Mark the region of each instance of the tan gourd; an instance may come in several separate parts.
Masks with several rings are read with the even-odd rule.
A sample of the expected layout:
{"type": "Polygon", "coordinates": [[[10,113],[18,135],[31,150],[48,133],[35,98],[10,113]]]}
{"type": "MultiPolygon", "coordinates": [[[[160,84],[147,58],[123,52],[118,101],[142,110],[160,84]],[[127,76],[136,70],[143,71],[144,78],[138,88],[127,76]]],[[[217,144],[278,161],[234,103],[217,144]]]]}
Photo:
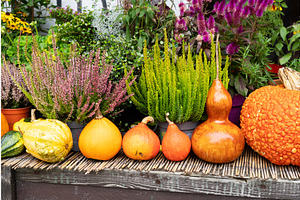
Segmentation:
{"type": "MultiPolygon", "coordinates": [[[[217,76],[208,92],[206,104],[206,111],[208,115],[208,119],[203,123],[198,126],[194,131],[192,137],[192,148],[194,153],[200,158],[206,161],[214,163],[225,163],[230,162],[236,159],[240,156],[243,151],[245,143],[244,137],[239,127],[229,121],[228,117],[232,106],[232,99],[229,93],[223,85],[219,78],[219,72],[218,55],[216,55],[217,72],[217,76]]],[[[217,39],[216,50],[218,45],[218,36],[217,39]]]]}
{"type": "Polygon", "coordinates": [[[191,149],[191,141],[188,135],[181,131],[177,126],[177,125],[170,121],[168,118],[169,113],[167,113],[166,116],[166,120],[167,120],[169,124],[166,132],[163,138],[162,143],[162,151],[165,157],[170,160],[173,161],[181,161],[185,159],[189,154],[191,149]]]}

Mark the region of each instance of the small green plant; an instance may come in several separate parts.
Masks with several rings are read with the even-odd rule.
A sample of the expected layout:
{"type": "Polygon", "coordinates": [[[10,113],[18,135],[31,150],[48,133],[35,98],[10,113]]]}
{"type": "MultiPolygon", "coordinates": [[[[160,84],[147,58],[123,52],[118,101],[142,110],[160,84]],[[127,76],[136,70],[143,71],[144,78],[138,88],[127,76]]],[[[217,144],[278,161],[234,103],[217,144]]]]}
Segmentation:
{"type": "MultiPolygon", "coordinates": [[[[157,120],[161,122],[166,121],[165,116],[166,113],[170,113],[170,120],[176,123],[180,123],[188,121],[197,121],[204,118],[204,110],[208,91],[213,81],[216,77],[216,68],[217,68],[215,60],[216,51],[214,42],[212,40],[210,59],[209,61],[205,53],[201,52],[193,58],[189,46],[187,56],[184,49],[181,56],[177,58],[175,46],[172,46],[172,51],[169,51],[168,40],[165,31],[164,51],[164,55],[161,56],[157,38],[154,48],[154,58],[152,59],[147,56],[147,49],[145,44],[144,49],[144,64],[139,81],[134,83],[132,86],[127,85],[128,92],[136,94],[130,98],[135,105],[143,114],[152,116],[157,120]]],[[[227,89],[228,83],[228,75],[229,57],[226,58],[225,67],[220,72],[220,78],[227,89]]],[[[219,60],[222,60],[220,49],[218,49],[219,53],[219,60]]]]}

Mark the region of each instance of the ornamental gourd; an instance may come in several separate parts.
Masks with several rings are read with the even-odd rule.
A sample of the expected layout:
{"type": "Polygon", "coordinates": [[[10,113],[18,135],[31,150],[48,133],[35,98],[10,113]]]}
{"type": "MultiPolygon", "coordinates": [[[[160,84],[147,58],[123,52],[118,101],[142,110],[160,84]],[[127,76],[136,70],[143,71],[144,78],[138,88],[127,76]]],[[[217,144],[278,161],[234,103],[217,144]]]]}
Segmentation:
{"type": "Polygon", "coordinates": [[[72,134],[70,128],[64,123],[58,120],[54,119],[40,119],[32,122],[30,126],[25,130],[23,134],[24,144],[26,148],[26,152],[39,159],[48,162],[52,163],[60,161],[64,159],[72,148],[73,144],[72,134]]]}
{"type": "Polygon", "coordinates": [[[132,159],[137,160],[149,160],[155,157],[158,153],[160,149],[160,142],[159,138],[147,125],[148,121],[153,123],[154,121],[153,117],[149,116],[143,119],[141,123],[140,123],[136,126],[132,128],[124,135],[122,145],[125,155],[132,159]]]}
{"type": "Polygon", "coordinates": [[[165,157],[170,160],[173,161],[181,161],[185,159],[189,154],[191,149],[191,141],[188,135],[183,132],[178,128],[176,124],[169,120],[168,117],[169,113],[167,113],[166,116],[166,120],[167,120],[169,124],[167,128],[167,130],[163,138],[162,143],[162,151],[165,157]]]}
{"type": "MultiPolygon", "coordinates": [[[[206,105],[206,111],[208,115],[208,119],[197,127],[194,131],[192,137],[192,148],[194,153],[200,158],[206,161],[214,163],[225,163],[233,161],[239,157],[242,153],[244,149],[245,142],[244,137],[240,129],[236,125],[229,121],[228,117],[232,106],[232,100],[230,95],[222,83],[218,78],[219,74],[219,70],[218,58],[217,60],[217,78],[213,82],[211,87],[208,92],[207,96],[206,105]]],[[[218,56],[216,54],[216,59],[218,56]]]]}
{"type": "MultiPolygon", "coordinates": [[[[273,163],[279,165],[288,165],[290,164],[300,166],[300,86],[300,73],[299,74],[296,83],[298,80],[298,91],[284,88],[283,86],[265,86],[258,89],[251,93],[244,103],[242,109],[240,118],[241,120],[241,129],[245,137],[247,142],[251,148],[273,163]]],[[[291,77],[281,82],[284,82],[294,79],[291,77]]],[[[284,70],[278,74],[283,73],[285,69],[281,69],[284,70]]]]}
{"type": "Polygon", "coordinates": [[[85,126],[81,133],[79,137],[78,143],[80,151],[85,157],[98,160],[108,160],[114,157],[121,149],[122,137],[121,133],[116,125],[109,120],[105,117],[103,117],[99,109],[98,109],[96,113],[96,117],[85,126]]]}
{"type": "Polygon", "coordinates": [[[13,124],[13,130],[16,131],[21,131],[19,132],[24,133],[25,130],[31,125],[33,121],[40,120],[42,119],[36,119],[35,116],[35,110],[37,109],[31,109],[31,119],[27,118],[22,118],[22,119],[18,121],[13,124]]]}
{"type": "Polygon", "coordinates": [[[9,127],[8,122],[4,114],[1,112],[1,137],[6,133],[9,131],[9,127]]]}

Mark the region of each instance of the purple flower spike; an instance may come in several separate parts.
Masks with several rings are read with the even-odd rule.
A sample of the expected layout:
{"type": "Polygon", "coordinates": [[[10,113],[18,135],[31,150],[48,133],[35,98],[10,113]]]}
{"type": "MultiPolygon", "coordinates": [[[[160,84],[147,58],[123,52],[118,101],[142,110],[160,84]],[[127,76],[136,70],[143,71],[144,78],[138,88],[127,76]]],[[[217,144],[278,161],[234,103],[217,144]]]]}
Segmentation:
{"type": "Polygon", "coordinates": [[[203,41],[205,42],[209,42],[210,44],[211,40],[209,33],[206,31],[204,31],[203,34],[203,41]]]}
{"type": "Polygon", "coordinates": [[[220,3],[217,1],[214,5],[213,13],[214,11],[216,13],[218,9],[218,7],[220,3]]]}
{"type": "Polygon", "coordinates": [[[182,18],[179,22],[179,29],[187,31],[185,30],[187,30],[187,26],[185,20],[182,18]]]}
{"type": "Polygon", "coordinates": [[[258,9],[256,13],[257,18],[258,17],[261,17],[263,14],[264,10],[262,9],[258,9]]]}
{"type": "Polygon", "coordinates": [[[215,21],[212,15],[211,14],[208,20],[207,25],[207,26],[210,32],[213,34],[215,33],[215,21]]]}
{"type": "Polygon", "coordinates": [[[197,18],[197,22],[198,30],[199,33],[203,33],[206,29],[206,22],[204,17],[202,13],[203,12],[200,12],[197,18]]]}
{"type": "Polygon", "coordinates": [[[227,12],[225,14],[225,19],[229,25],[232,25],[233,22],[231,13],[227,12]]]}
{"type": "Polygon", "coordinates": [[[246,18],[250,15],[251,11],[251,7],[249,6],[245,6],[242,12],[242,18],[246,18]]]}
{"type": "Polygon", "coordinates": [[[260,6],[260,10],[261,9],[264,11],[267,9],[268,5],[267,1],[263,2],[260,6]]]}
{"type": "MultiPolygon", "coordinates": [[[[244,5],[247,1],[248,0],[239,0],[239,2],[238,2],[240,5],[244,5]]],[[[273,1],[274,0],[272,0],[272,1],[273,1]]]]}
{"type": "Polygon", "coordinates": [[[267,0],[267,4],[270,5],[274,3],[274,1],[272,0],[267,0]]]}
{"type": "Polygon", "coordinates": [[[230,13],[235,12],[236,9],[236,5],[234,0],[230,0],[230,1],[227,5],[225,10],[228,12],[232,12],[230,13]]]}
{"type": "Polygon", "coordinates": [[[183,16],[186,9],[184,4],[180,6],[179,5],[180,11],[180,15],[183,16]]]}
{"type": "Polygon", "coordinates": [[[225,12],[225,7],[226,3],[225,0],[223,0],[219,5],[217,10],[217,14],[221,16],[224,16],[225,12]]]}
{"type": "Polygon", "coordinates": [[[179,7],[181,7],[185,5],[183,2],[180,2],[179,5],[179,7]]]}
{"type": "Polygon", "coordinates": [[[248,5],[252,7],[255,6],[256,2],[256,0],[248,0],[248,5]]]}
{"type": "Polygon", "coordinates": [[[226,48],[226,53],[230,55],[232,55],[238,52],[239,48],[235,42],[233,42],[229,44],[226,48]]]}

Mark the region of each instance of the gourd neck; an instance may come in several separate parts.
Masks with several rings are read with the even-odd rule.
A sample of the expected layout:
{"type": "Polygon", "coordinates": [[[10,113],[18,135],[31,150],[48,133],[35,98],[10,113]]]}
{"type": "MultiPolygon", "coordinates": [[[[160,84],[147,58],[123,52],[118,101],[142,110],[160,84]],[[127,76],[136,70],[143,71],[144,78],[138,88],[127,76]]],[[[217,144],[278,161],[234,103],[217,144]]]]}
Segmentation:
{"type": "Polygon", "coordinates": [[[169,113],[166,113],[166,119],[170,126],[171,125],[175,123],[171,121],[170,121],[168,117],[169,115],[169,113]]]}
{"type": "Polygon", "coordinates": [[[146,124],[149,122],[154,123],[154,118],[150,116],[148,116],[144,118],[141,123],[146,124]]]}
{"type": "Polygon", "coordinates": [[[96,118],[98,120],[103,118],[103,116],[99,108],[96,112],[95,120],[96,118]]]}

